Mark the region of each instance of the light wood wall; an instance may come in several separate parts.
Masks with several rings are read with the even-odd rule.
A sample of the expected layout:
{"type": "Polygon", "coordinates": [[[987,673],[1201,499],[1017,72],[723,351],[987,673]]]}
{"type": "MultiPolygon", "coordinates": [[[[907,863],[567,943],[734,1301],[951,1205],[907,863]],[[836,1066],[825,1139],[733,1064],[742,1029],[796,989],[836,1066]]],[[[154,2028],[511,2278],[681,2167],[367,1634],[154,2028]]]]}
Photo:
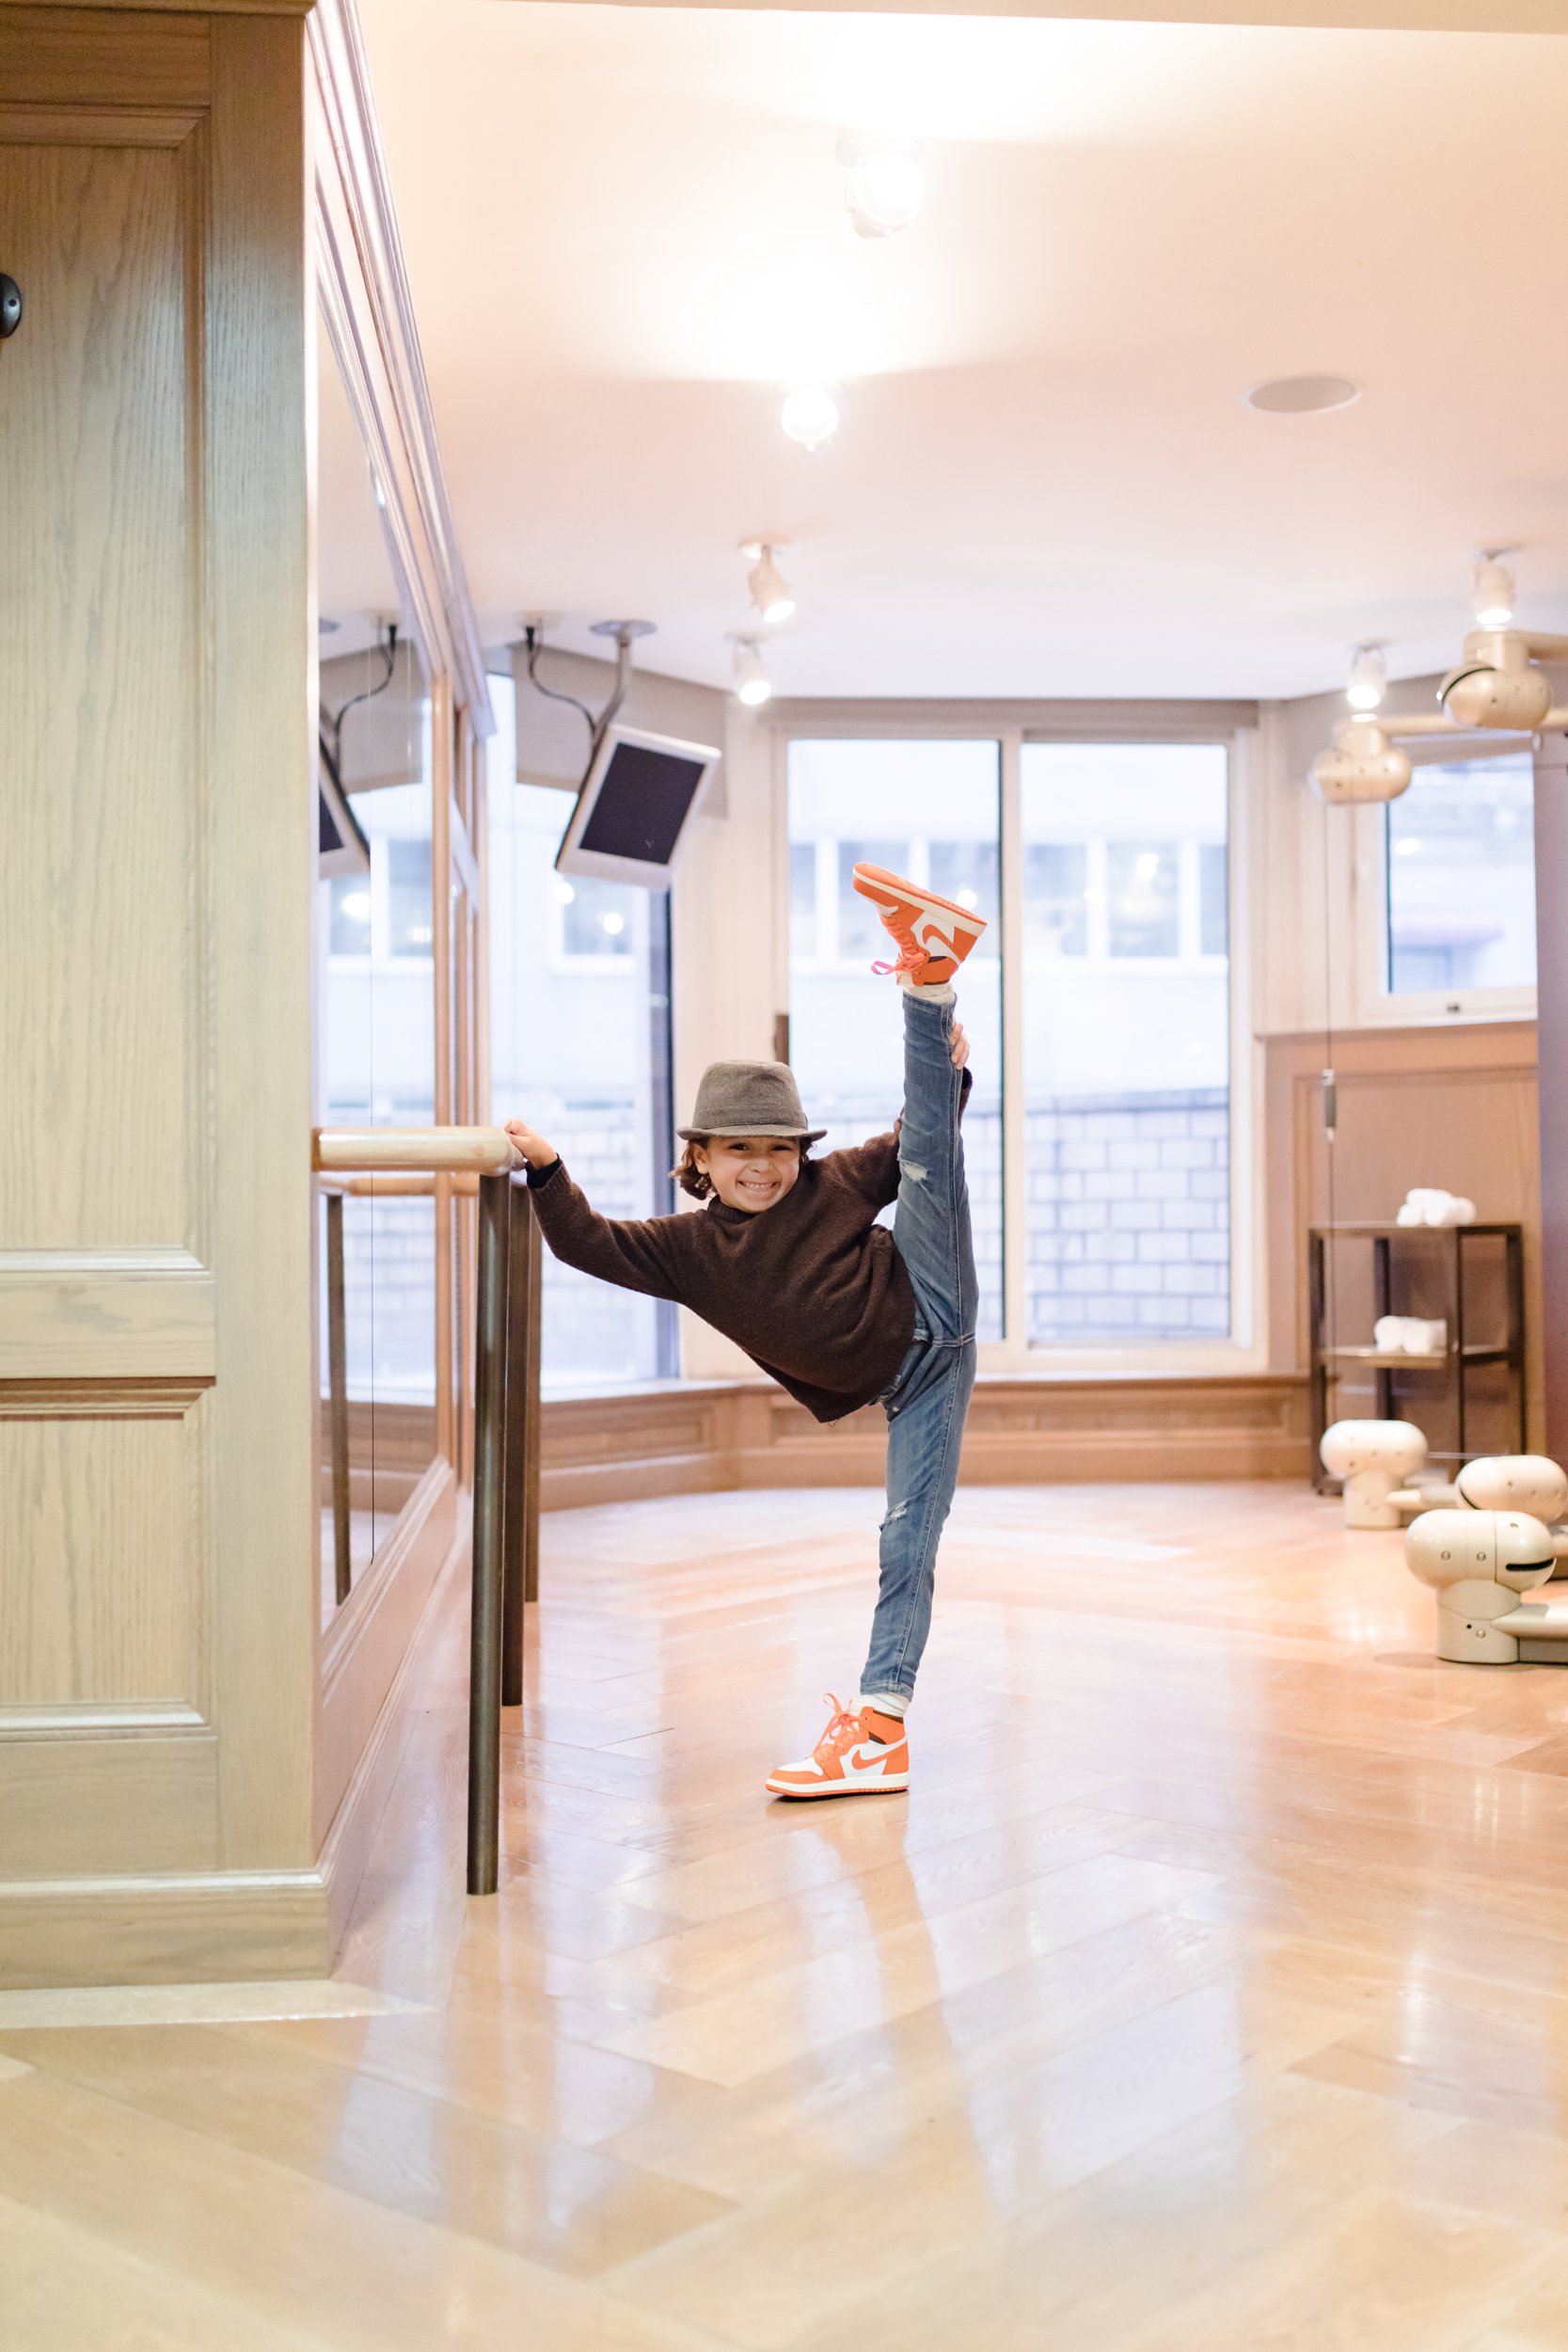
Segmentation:
{"type": "MultiPolygon", "coordinates": [[[[1205,1377],[1109,1375],[1050,1378],[983,1374],[977,1382],[965,1436],[961,1478],[972,1485],[1305,1477],[1308,1467],[1306,1380],[1299,1374],[1244,1374],[1205,1377]]],[[[622,1396],[547,1399],[543,1411],[543,1503],[556,1509],[650,1496],[737,1488],[879,1484],[885,1472],[886,1423],[876,1406],[823,1426],[782,1391],[754,1374],[744,1379],[694,1380],[622,1396]]]]}
{"type": "Polygon", "coordinates": [[[1536,1098],[1536,1032],[1532,1021],[1361,1029],[1337,1035],[1333,1048],[1338,1108],[1332,1177],[1321,1107],[1324,1041],[1320,1030],[1268,1039],[1263,1108],[1268,1243],[1269,1361],[1278,1371],[1305,1369],[1307,1348],[1307,1231],[1333,1215],[1338,1221],[1389,1220],[1411,1185],[1437,1185],[1473,1198],[1481,1220],[1517,1221],[1524,1227],[1528,1348],[1527,1404],[1531,1444],[1544,1443],[1541,1293],[1541,1195],[1536,1098]]]}
{"type": "Polygon", "coordinates": [[[0,634],[0,707],[7,712],[8,846],[0,866],[0,996],[9,1011],[7,1117],[0,1143],[0,1981],[305,1968],[325,1960],[326,1904],[312,1841],[313,1555],[309,1008],[311,832],[306,424],[308,241],[303,28],[300,13],[91,11],[0,6],[0,219],[27,310],[0,373],[0,497],[15,594],[0,634]]]}

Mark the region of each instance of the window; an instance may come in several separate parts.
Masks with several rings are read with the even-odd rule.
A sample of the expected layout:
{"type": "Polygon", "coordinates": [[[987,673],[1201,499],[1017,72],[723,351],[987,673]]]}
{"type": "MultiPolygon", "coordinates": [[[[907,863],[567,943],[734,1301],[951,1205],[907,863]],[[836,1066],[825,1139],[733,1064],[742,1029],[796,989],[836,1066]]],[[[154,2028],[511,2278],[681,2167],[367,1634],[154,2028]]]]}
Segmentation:
{"type": "Polygon", "coordinates": [[[908,873],[910,866],[910,846],[907,840],[875,839],[851,839],[837,843],[836,954],[841,960],[887,959],[890,943],[873,906],[852,888],[852,871],[857,863],[876,865],[896,873],[908,873]]]}
{"type": "Polygon", "coordinates": [[[1408,790],[1384,810],[1386,862],[1384,986],[1388,994],[1453,994],[1533,988],[1536,975],[1533,852],[1533,770],[1528,754],[1512,753],[1463,762],[1418,766],[1408,790]]]}
{"type": "Polygon", "coordinates": [[[789,848],[790,914],[790,950],[792,958],[814,960],[819,952],[816,879],[816,851],[814,843],[790,843],[789,848]]]}
{"type": "Polygon", "coordinates": [[[372,898],[371,876],[363,874],[339,877],[330,882],[330,952],[335,955],[367,955],[371,952],[372,898]]]}
{"type": "Polygon", "coordinates": [[[1225,1338],[1229,1332],[1229,993],[1227,954],[1227,758],[1223,745],[1024,745],[1020,758],[1023,916],[1022,949],[1027,1339],[1032,1345],[1225,1338]]]}
{"type": "Polygon", "coordinates": [[[1028,843],[1023,851],[1026,952],[1034,956],[1084,955],[1087,950],[1086,884],[1086,849],[1081,844],[1028,843]]]}
{"type": "MultiPolygon", "coordinates": [[[[329,895],[328,946],[331,956],[417,961],[428,966],[435,953],[432,894],[432,845],[428,825],[428,789],[420,785],[391,785],[356,794],[354,811],[370,842],[370,872],[336,877],[325,885],[329,895]]],[[[410,986],[419,988],[422,1016],[430,981],[406,975],[410,986]]]]}
{"type": "MultiPolygon", "coordinates": [[[[499,727],[488,747],[493,1116],[524,1118],[553,1142],[595,1209],[613,1217],[642,1217],[673,1210],[668,894],[592,878],[557,876],[553,861],[574,802],[570,793],[515,783],[515,691],[509,675],[488,679],[499,727]]],[[[546,1387],[584,1380],[624,1381],[667,1375],[677,1370],[675,1310],[563,1267],[545,1252],[543,1371],[546,1387]]]]}
{"type": "Polygon", "coordinates": [[[638,917],[637,898],[642,895],[636,886],[578,876],[555,878],[553,895],[562,911],[562,946],[565,956],[632,958],[637,932],[638,917]]]}
{"type": "Polygon", "coordinates": [[[386,844],[388,952],[395,956],[431,956],[434,940],[431,881],[431,841],[427,836],[420,838],[388,837],[386,844]]]}
{"type": "Polygon", "coordinates": [[[1225,842],[1203,842],[1198,845],[1200,952],[1205,956],[1225,956],[1228,954],[1228,850],[1225,842]]]}
{"type": "Polygon", "coordinates": [[[962,1016],[972,1041],[974,1087],[965,1117],[966,1155],[981,1289],[980,1337],[991,1341],[1002,1337],[1001,930],[998,883],[999,754],[996,742],[794,740],[788,754],[791,932],[791,1055],[809,1119],[830,1130],[820,1150],[830,1151],[888,1130],[899,1113],[903,1036],[897,993],[869,968],[896,953],[874,909],[850,887],[853,866],[864,861],[907,873],[958,902],[980,904],[991,920],[965,967],[962,1016]]]}

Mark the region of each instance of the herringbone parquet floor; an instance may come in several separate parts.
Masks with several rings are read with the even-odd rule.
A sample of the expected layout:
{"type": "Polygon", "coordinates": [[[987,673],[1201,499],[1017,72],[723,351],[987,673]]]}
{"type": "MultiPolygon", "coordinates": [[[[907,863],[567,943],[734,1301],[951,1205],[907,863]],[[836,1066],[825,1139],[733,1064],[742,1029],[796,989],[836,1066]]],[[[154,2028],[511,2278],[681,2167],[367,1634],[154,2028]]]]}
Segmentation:
{"type": "Polygon", "coordinates": [[[550,2352],[1560,2352],[1568,2339],[1568,1674],[1437,1666],[1427,1596],[1402,1571],[1397,1537],[1346,1534],[1335,1506],[1287,1487],[967,1490],[958,1498],[914,1733],[911,1798],[784,1809],[760,1794],[766,1770],[816,1737],[825,1686],[850,1692],[863,1645],[879,1500],[862,1492],[707,1496],[550,1516],[525,1724],[508,1731],[505,1883],[488,1904],[462,1899],[463,1629],[454,1604],[340,1970],[375,2014],[280,2019],[261,1994],[214,2022],[144,2023],[132,1997],[117,2022],[21,2026],[0,2003],[0,2344],[17,2352],[430,2352],[515,2344],[550,2352]]]}

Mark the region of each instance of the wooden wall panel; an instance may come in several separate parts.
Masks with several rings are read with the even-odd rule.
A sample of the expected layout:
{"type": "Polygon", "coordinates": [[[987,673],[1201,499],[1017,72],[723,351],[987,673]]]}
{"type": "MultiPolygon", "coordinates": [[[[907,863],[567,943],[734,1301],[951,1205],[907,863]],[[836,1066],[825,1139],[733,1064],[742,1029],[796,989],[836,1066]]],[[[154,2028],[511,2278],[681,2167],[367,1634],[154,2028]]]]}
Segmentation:
{"type": "Polygon", "coordinates": [[[0,513],[27,593],[8,598],[0,666],[8,731],[7,857],[0,861],[0,996],[8,1010],[8,1116],[0,1145],[0,1972],[38,1979],[233,1972],[325,1967],[328,1912],[312,1835],[311,1743],[315,1672],[309,984],[313,804],[306,410],[309,216],[303,21],[297,16],[16,8],[0,2],[0,216],[27,310],[0,377],[0,513]]]}
{"type": "Polygon", "coordinates": [[[8,103],[72,110],[84,104],[119,108],[203,110],[210,97],[211,62],[207,23],[201,17],[171,15],[162,10],[0,6],[0,91],[8,103]]]}
{"type": "Polygon", "coordinates": [[[215,1770],[216,1741],[211,1735],[163,1737],[147,1734],[107,1740],[83,1738],[5,1741],[4,1765],[10,1801],[0,1818],[0,1880],[211,1869],[217,1861],[215,1770]]]}
{"type": "MultiPolygon", "coordinates": [[[[982,1375],[976,1386],[965,1437],[960,1479],[978,1485],[1176,1479],[1306,1477],[1308,1466],[1306,1380],[1301,1375],[1244,1374],[1224,1377],[982,1375]]],[[[832,1425],[819,1425],[781,1390],[753,1376],[606,1397],[546,1400],[542,1499],[551,1508],[730,1488],[879,1484],[884,1474],[886,1423],[875,1406],[832,1425]]]]}
{"type": "Polygon", "coordinates": [[[1562,919],[1568,907],[1568,737],[1555,733],[1544,739],[1535,760],[1534,827],[1540,1081],[1538,1143],[1542,1181],[1542,1261],[1544,1441],[1558,1459],[1568,1447],[1568,924],[1562,919]]]}
{"type": "MultiPolygon", "coordinates": [[[[1340,1221],[1391,1219],[1411,1185],[1438,1185],[1473,1198],[1482,1220],[1518,1221],[1525,1229],[1528,1339],[1527,1394],[1531,1443],[1543,1442],[1541,1225],[1534,1023],[1510,1022],[1356,1030],[1335,1039],[1338,1120],[1332,1172],[1333,1214],[1340,1221]]],[[[1322,1117],[1323,1037],[1298,1034],[1267,1040],[1264,1093],[1270,1363],[1277,1370],[1305,1369],[1307,1346],[1306,1235],[1308,1225],[1329,1220],[1330,1167],[1322,1117]]]]}
{"type": "Polygon", "coordinates": [[[230,16],[212,22],[214,82],[209,131],[212,223],[204,285],[204,580],[215,685],[206,706],[210,880],[207,928],[214,1017],[214,1123],[219,1142],[209,1207],[219,1290],[212,1518],[222,1555],[214,1605],[214,1677],[224,1696],[218,1778],[221,1852],[226,1867],[245,1869],[313,1862],[311,1771],[318,1524],[312,1475],[316,1402],[313,1360],[310,942],[314,810],[306,387],[309,317],[314,302],[308,242],[304,31],[295,20],[230,16]]]}
{"type": "MultiPolygon", "coordinates": [[[[0,1547],[0,1724],[8,1709],[91,1702],[112,1708],[144,1702],[179,1702],[207,1713],[206,1584],[200,1475],[201,1411],[185,1419],[102,1418],[0,1421],[0,1491],[6,1502],[6,1540],[0,1547]]],[[[0,1748],[0,1790],[8,1790],[8,1755],[0,1748]]]]}
{"type": "Polygon", "coordinates": [[[187,178],[179,150],[0,145],[0,215],[7,223],[7,265],[28,297],[25,331],[7,352],[0,493],[8,546],[26,560],[29,593],[8,596],[0,637],[0,707],[23,745],[47,744],[47,755],[7,798],[7,855],[0,863],[0,930],[7,938],[7,1112],[13,1146],[0,1154],[0,1229],[9,1248],[189,1243],[195,1232],[194,1147],[202,1044],[193,918],[199,822],[194,738],[186,302],[187,178]]]}

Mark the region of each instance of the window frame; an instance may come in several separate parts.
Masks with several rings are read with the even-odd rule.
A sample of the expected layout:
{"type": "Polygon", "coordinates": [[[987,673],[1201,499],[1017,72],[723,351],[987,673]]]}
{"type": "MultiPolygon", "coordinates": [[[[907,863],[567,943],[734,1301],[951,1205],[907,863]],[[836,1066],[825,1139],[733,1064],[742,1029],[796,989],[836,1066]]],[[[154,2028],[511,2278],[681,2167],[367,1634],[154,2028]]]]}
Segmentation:
{"type": "MultiPolygon", "coordinates": [[[[1422,1026],[1535,1019],[1537,1010],[1537,987],[1521,985],[1395,992],[1383,985],[1388,966],[1388,913],[1387,803],[1362,803],[1354,811],[1354,1004],[1356,1027],[1422,1026]]],[[[1495,761],[1500,751],[1529,755],[1531,738],[1499,733],[1492,740],[1471,738],[1462,742],[1409,745],[1414,769],[1429,766],[1456,767],[1495,761]]]]}
{"type": "Polygon", "coordinates": [[[788,756],[792,740],[990,740],[999,747],[999,862],[1002,896],[1003,1340],[979,1345],[980,1373],[1017,1376],[1238,1375],[1265,1368],[1266,1351],[1259,1303],[1263,1296],[1262,1136],[1255,1106],[1261,1090],[1257,962],[1252,951],[1251,912],[1258,899],[1260,831],[1250,822],[1251,782],[1263,772],[1256,708],[1242,703],[1195,712],[1179,706],[1103,703],[1068,707],[947,704],[779,704],[769,709],[776,1003],[790,1004],[788,756]],[[1027,1343],[1027,1165],[1023,1102],[1022,751],[1032,742],[1216,744],[1227,752],[1230,1107],[1230,1334],[1224,1340],[1141,1340],[1123,1344],[1032,1346],[1027,1343]]]}

